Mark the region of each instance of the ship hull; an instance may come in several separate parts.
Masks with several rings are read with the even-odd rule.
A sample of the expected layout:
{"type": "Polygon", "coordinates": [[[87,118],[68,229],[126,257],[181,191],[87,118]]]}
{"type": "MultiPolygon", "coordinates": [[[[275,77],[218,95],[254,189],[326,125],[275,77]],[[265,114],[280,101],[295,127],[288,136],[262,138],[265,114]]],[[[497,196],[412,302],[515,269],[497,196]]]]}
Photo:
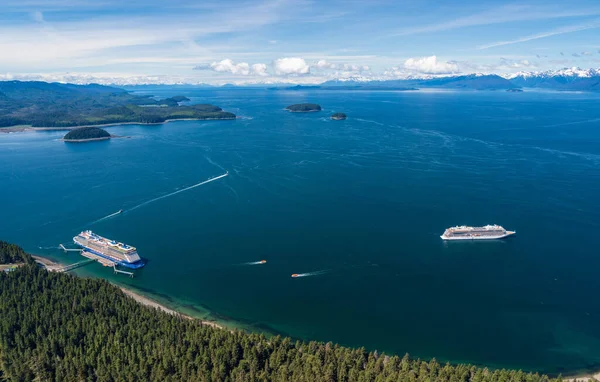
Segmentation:
{"type": "Polygon", "coordinates": [[[74,243],[82,248],[87,251],[113,262],[118,265],[132,269],[138,269],[144,267],[146,263],[142,260],[132,263],[124,262],[126,261],[116,259],[86,245],[82,243],[78,242],[78,240],[74,239],[74,243]]]}
{"type": "Polygon", "coordinates": [[[449,236],[443,235],[439,236],[444,240],[451,241],[463,241],[468,240],[466,241],[481,240],[493,240],[504,239],[517,233],[513,231],[506,231],[506,233],[502,235],[477,236],[471,235],[472,236],[467,235],[459,236],[449,236]]]}

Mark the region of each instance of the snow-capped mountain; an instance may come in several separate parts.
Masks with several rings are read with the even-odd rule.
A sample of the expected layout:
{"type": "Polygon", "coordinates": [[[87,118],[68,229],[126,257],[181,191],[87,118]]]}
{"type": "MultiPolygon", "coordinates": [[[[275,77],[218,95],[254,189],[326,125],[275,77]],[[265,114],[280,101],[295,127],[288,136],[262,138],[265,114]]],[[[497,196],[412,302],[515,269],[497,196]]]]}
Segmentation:
{"type": "Polygon", "coordinates": [[[600,69],[583,69],[576,67],[571,68],[565,68],[557,70],[552,70],[537,72],[519,72],[503,76],[512,82],[515,86],[522,87],[544,88],[560,90],[600,90],[600,69]]]}

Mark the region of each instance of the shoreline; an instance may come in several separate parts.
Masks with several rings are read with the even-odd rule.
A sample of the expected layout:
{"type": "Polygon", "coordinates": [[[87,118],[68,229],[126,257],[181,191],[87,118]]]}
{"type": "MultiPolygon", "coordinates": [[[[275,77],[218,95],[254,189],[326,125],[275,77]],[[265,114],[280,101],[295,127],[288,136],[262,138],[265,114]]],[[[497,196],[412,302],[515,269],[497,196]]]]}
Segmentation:
{"type": "MultiPolygon", "coordinates": [[[[172,309],[161,303],[151,298],[133,290],[122,286],[106,279],[102,278],[118,288],[127,296],[133,299],[138,303],[145,306],[159,310],[172,315],[178,315],[186,319],[199,321],[201,324],[221,329],[227,329],[222,325],[212,321],[204,320],[191,316],[175,309],[172,309]]],[[[51,272],[54,271],[58,271],[66,265],[43,256],[35,255],[31,255],[34,260],[39,264],[43,264],[46,270],[51,272]]],[[[71,273],[69,273],[75,277],[80,277],[71,273]]]]}
{"type": "Polygon", "coordinates": [[[13,126],[0,128],[0,133],[11,133],[33,131],[70,131],[74,129],[86,127],[107,127],[125,125],[159,125],[171,122],[184,121],[202,121],[225,120],[233,120],[238,119],[237,115],[235,118],[184,118],[168,119],[163,122],[146,123],[142,122],[120,122],[101,124],[84,125],[64,127],[34,127],[30,125],[13,126]]]}
{"type": "MultiPolygon", "coordinates": [[[[172,315],[178,315],[186,319],[199,321],[201,324],[224,330],[235,330],[222,324],[212,321],[204,320],[185,313],[177,308],[171,308],[151,297],[149,297],[140,292],[124,287],[105,278],[99,277],[107,281],[118,288],[127,296],[133,299],[138,303],[145,306],[165,312],[172,315]]],[[[567,374],[563,376],[563,381],[568,382],[587,382],[593,379],[600,380],[600,371],[595,371],[589,371],[582,373],[567,374]]],[[[56,271],[66,265],[50,259],[48,257],[37,255],[31,255],[36,262],[44,264],[48,271],[56,271]]],[[[69,273],[75,277],[80,277],[75,274],[69,273]]],[[[485,365],[479,365],[479,367],[485,367],[485,365]]]]}

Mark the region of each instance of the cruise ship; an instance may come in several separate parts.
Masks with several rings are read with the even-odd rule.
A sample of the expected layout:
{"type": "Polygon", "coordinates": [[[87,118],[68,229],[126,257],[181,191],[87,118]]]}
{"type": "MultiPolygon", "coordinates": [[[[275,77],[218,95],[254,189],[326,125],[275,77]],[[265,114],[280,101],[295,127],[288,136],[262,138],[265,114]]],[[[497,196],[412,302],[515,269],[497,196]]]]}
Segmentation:
{"type": "Polygon", "coordinates": [[[507,231],[502,226],[496,225],[487,225],[482,227],[460,226],[452,227],[445,230],[441,237],[444,240],[482,240],[501,239],[515,234],[515,231],[507,231]]]}
{"type": "Polygon", "coordinates": [[[82,232],[73,238],[74,243],[80,246],[85,250],[81,254],[85,256],[87,252],[97,256],[103,259],[102,263],[113,263],[108,265],[119,265],[130,268],[135,269],[143,267],[145,264],[138,254],[136,248],[116,241],[105,238],[96,234],[89,230],[82,232]]]}

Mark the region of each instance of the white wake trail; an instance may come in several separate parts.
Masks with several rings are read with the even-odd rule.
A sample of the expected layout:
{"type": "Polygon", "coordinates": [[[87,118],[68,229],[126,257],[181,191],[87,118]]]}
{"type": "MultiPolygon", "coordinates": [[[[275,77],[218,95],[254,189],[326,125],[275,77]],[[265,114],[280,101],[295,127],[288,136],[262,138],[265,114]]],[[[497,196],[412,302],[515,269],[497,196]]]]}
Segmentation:
{"type": "Polygon", "coordinates": [[[100,222],[118,215],[122,213],[123,211],[121,210],[116,212],[99,219],[96,220],[89,223],[87,224],[90,225],[100,222]]]}
{"type": "Polygon", "coordinates": [[[309,272],[306,273],[296,274],[293,276],[294,278],[301,277],[305,277],[316,276],[325,274],[329,272],[328,270],[323,270],[319,271],[309,272]]]}
{"type": "Polygon", "coordinates": [[[192,189],[206,184],[228,176],[229,174],[227,171],[226,173],[209,179],[205,181],[201,182],[174,192],[158,197],[142,203],[127,210],[124,212],[129,212],[149,204],[160,200],[192,189]]]}
{"type": "Polygon", "coordinates": [[[248,262],[241,264],[243,265],[261,265],[266,263],[266,260],[260,260],[262,261],[248,262]]]}

